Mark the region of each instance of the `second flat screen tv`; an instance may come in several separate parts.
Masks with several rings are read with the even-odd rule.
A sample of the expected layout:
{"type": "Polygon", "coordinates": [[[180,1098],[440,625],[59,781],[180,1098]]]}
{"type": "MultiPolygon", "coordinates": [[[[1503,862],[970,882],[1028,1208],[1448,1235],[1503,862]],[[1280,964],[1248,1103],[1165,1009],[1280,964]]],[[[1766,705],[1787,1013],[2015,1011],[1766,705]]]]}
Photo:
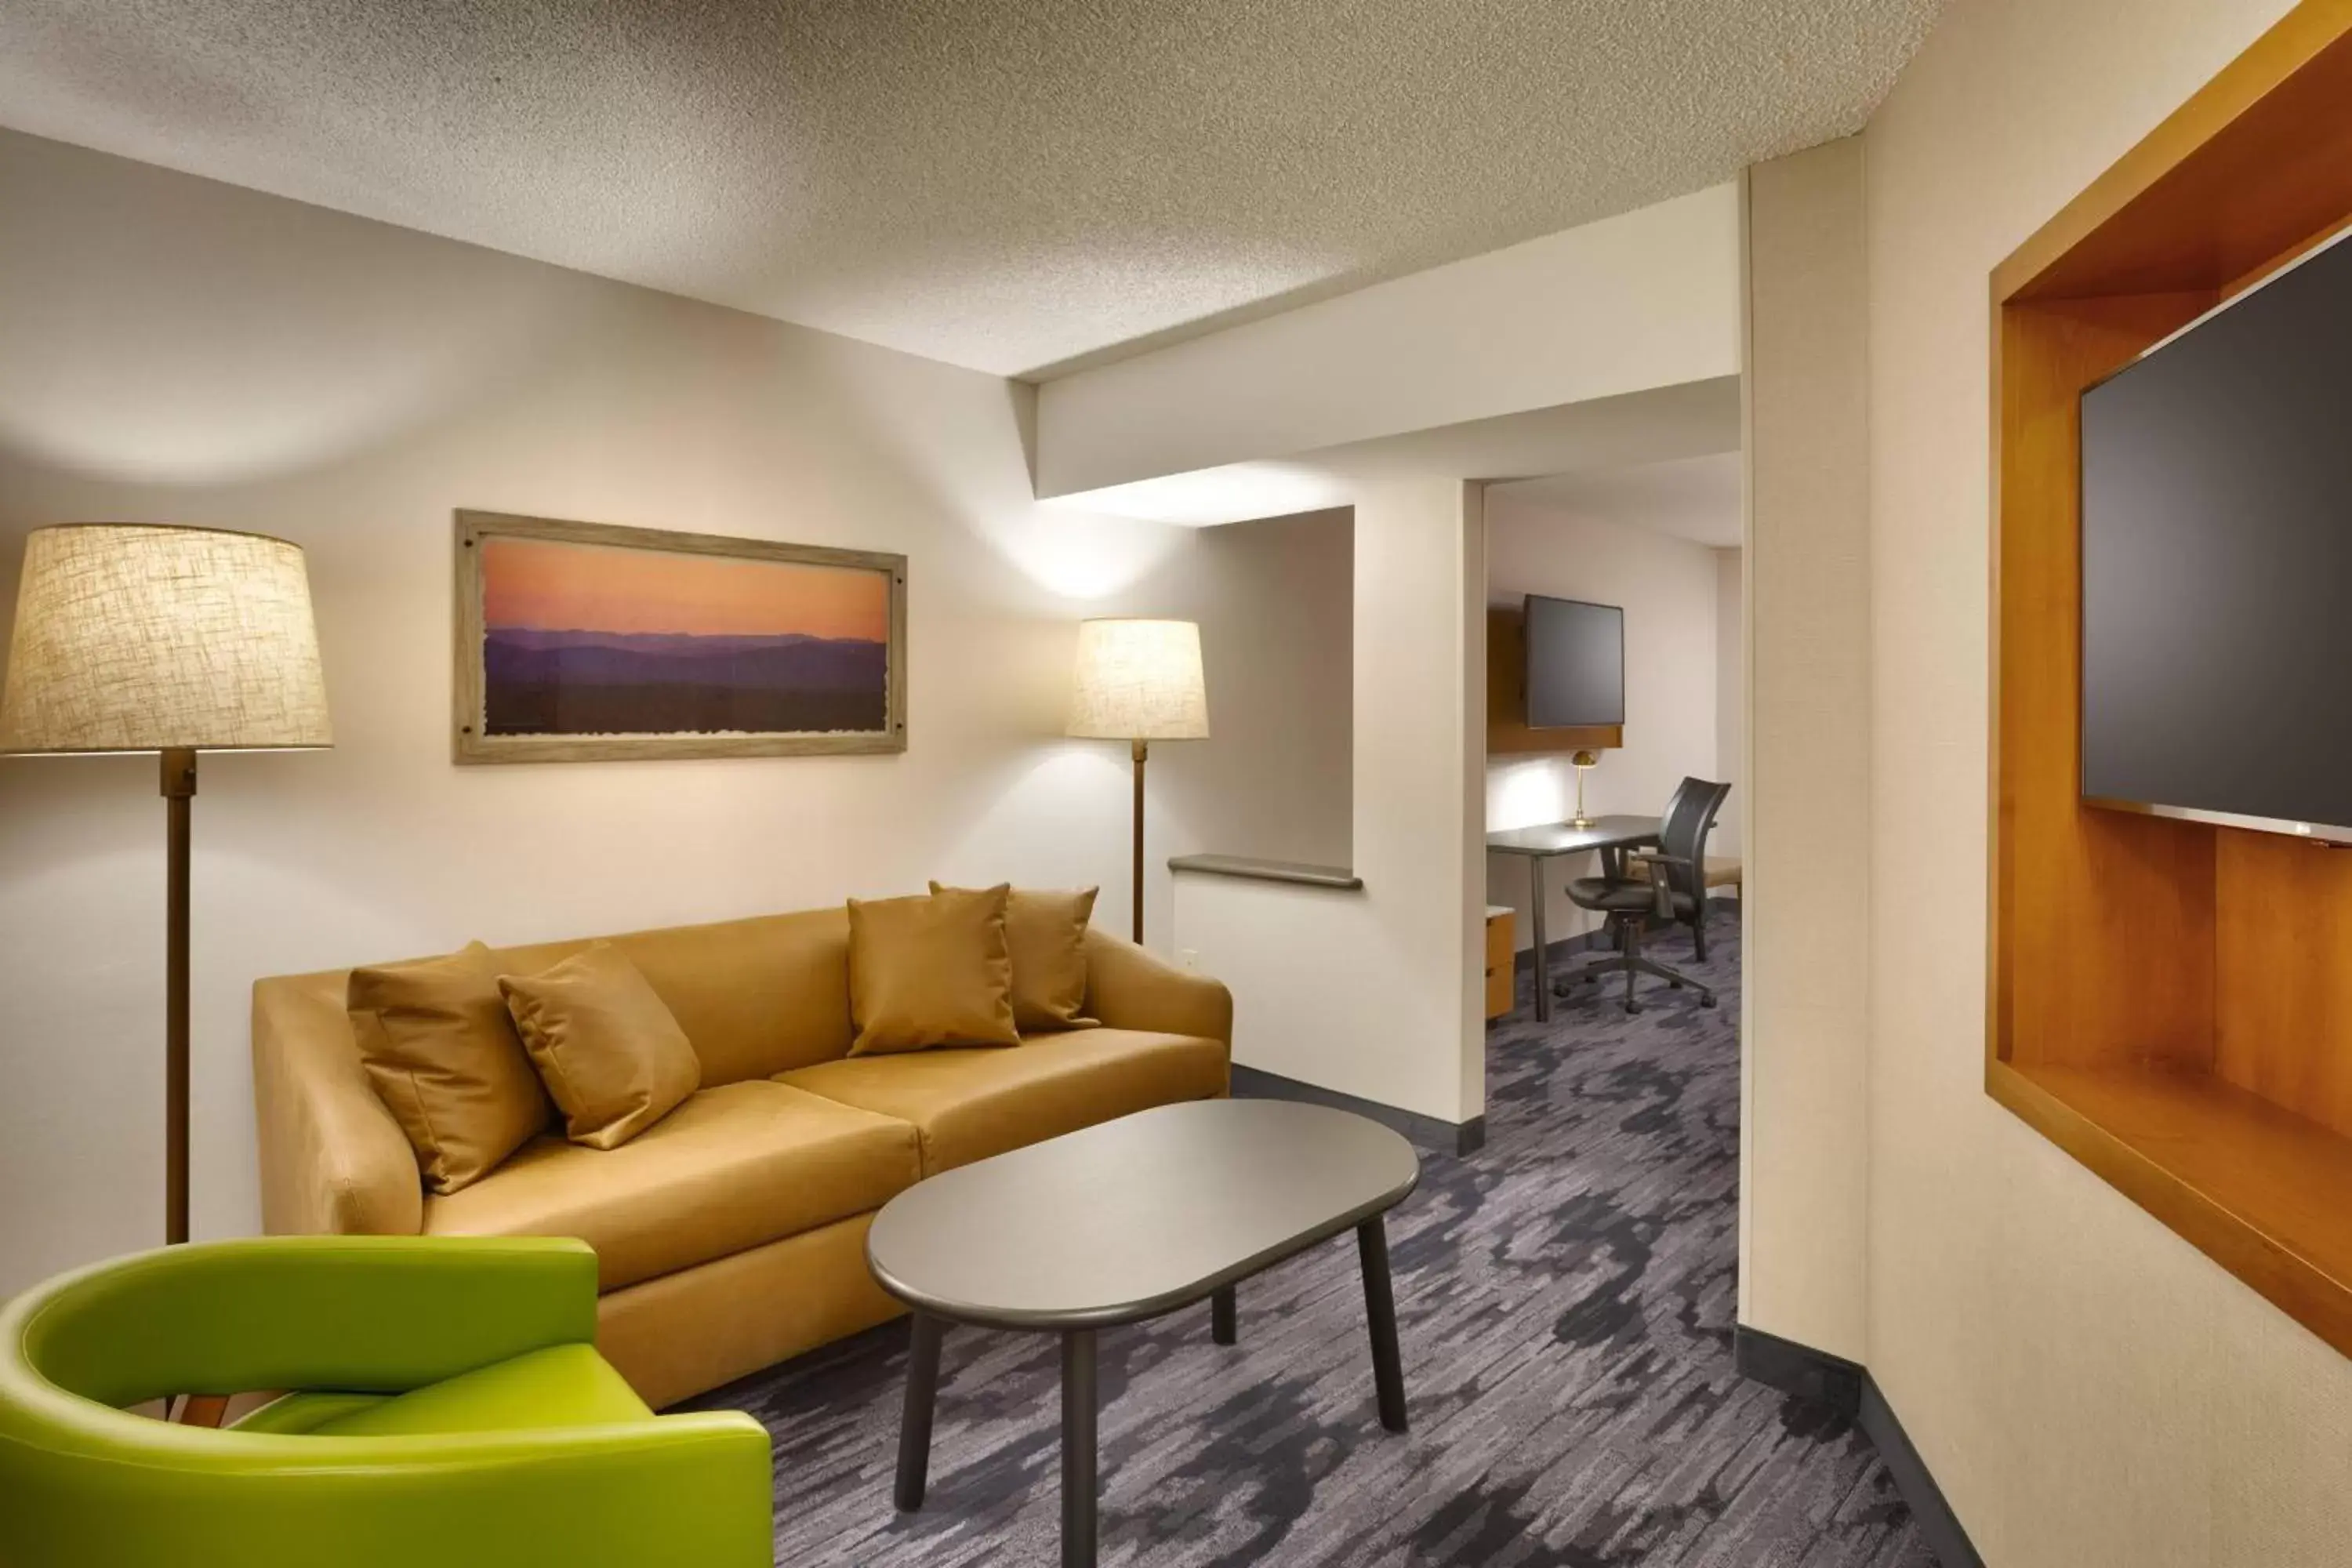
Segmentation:
{"type": "Polygon", "coordinates": [[[2337,243],[2312,256],[2084,392],[2081,397],[2082,604],[2081,794],[2090,802],[2286,831],[2352,837],[2352,245],[2337,243]]]}
{"type": "Polygon", "coordinates": [[[1532,729],[1622,724],[1624,721],[1623,659],[1623,612],[1620,607],[1529,595],[1525,601],[1527,727],[1532,729]]]}

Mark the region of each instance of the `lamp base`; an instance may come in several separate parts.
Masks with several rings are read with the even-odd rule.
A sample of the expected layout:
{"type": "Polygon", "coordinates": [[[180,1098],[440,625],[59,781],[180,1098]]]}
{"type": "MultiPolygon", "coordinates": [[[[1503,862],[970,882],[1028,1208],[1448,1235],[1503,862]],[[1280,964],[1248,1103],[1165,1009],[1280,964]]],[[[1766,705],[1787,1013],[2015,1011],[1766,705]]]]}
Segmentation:
{"type": "Polygon", "coordinates": [[[1596,819],[1580,815],[1570,819],[1567,826],[1578,829],[1588,829],[1597,826],[1596,819]]]}

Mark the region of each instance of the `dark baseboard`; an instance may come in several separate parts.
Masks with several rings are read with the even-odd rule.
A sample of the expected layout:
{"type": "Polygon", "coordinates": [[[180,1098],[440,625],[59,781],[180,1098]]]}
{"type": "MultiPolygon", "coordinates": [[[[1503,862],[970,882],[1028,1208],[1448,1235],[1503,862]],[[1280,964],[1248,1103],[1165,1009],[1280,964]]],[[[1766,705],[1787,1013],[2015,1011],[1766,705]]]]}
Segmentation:
{"type": "Polygon", "coordinates": [[[1850,1418],[1858,1415],[1866,1373],[1862,1365],[1739,1323],[1734,1330],[1735,1365],[1743,1376],[1826,1406],[1850,1418]]]}
{"type": "Polygon", "coordinates": [[[1873,1441],[1941,1568],[1984,1568],[1983,1562],[1931,1474],[1874,1380],[1865,1377],[1857,1425],[1873,1441]]]}
{"type": "Polygon", "coordinates": [[[1735,1363],[1741,1375],[1833,1409],[1851,1418],[1872,1441],[1941,1568],[1983,1568],[1983,1562],[1883,1394],[1863,1365],[1744,1325],[1735,1326],[1735,1363]]]}
{"type": "Polygon", "coordinates": [[[1235,1063],[1231,1068],[1231,1089],[1235,1097],[1293,1100],[1349,1110],[1394,1129],[1420,1146],[1456,1156],[1476,1152],[1486,1142],[1486,1123],[1483,1114],[1463,1123],[1454,1123],[1235,1063]]]}

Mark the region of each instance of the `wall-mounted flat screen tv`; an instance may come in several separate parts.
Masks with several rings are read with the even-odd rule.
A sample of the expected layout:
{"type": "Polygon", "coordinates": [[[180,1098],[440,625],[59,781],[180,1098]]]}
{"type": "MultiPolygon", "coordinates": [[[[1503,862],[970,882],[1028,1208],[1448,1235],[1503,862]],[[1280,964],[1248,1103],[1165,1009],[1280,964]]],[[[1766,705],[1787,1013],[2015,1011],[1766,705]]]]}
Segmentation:
{"type": "Polygon", "coordinates": [[[1530,595],[1525,600],[1527,725],[1531,729],[1622,724],[1624,721],[1623,613],[1621,607],[1530,595]]]}
{"type": "Polygon", "coordinates": [[[2081,395],[2082,611],[2081,791],[2089,803],[2331,838],[2352,839],[2352,245],[2333,243],[2153,348],[2081,395]]]}

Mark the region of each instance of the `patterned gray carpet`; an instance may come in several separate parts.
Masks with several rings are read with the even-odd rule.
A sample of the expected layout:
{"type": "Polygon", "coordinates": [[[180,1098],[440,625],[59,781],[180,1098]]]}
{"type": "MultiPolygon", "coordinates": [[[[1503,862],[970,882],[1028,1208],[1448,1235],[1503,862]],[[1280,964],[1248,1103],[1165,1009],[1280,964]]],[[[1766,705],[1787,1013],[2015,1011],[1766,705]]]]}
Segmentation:
{"type": "MultiPolygon", "coordinates": [[[[1646,981],[1649,1009],[1634,1019],[1585,990],[1540,1027],[1527,1008],[1490,1034],[1487,1148],[1465,1160],[1426,1155],[1422,1187],[1389,1221],[1412,1422],[1409,1436],[1383,1433],[1373,1403],[1355,1246],[1345,1236],[1242,1287],[1240,1346],[1213,1345],[1206,1308],[1102,1335],[1102,1561],[1132,1568],[1233,1568],[1251,1563],[1523,1568],[1934,1568],[1871,1446],[1842,1419],[1743,1380],[1732,1369],[1736,1214],[1738,948],[1722,921],[1707,973],[1723,994],[1717,1011],[1646,981]]],[[[757,1375],[696,1403],[751,1411],[775,1434],[777,1563],[897,1568],[1058,1562],[1058,1358],[1051,1339],[950,1328],[946,1342],[929,1499],[919,1515],[898,1516],[888,1499],[907,1330],[895,1323],[757,1375]]],[[[1687,958],[1685,939],[1658,939],[1668,963],[1687,958]]]]}

